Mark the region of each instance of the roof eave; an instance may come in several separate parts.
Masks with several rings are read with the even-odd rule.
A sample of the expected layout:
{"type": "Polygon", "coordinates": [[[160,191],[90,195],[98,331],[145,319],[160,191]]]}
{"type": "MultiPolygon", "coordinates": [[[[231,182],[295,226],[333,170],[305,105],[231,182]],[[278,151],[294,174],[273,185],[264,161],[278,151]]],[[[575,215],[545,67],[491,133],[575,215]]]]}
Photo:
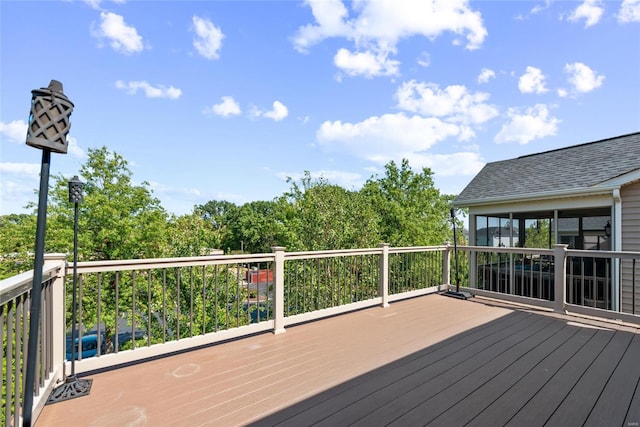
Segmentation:
{"type": "Polygon", "coordinates": [[[522,202],[527,202],[543,200],[568,198],[575,197],[579,197],[598,196],[611,194],[614,189],[618,189],[621,185],[600,185],[584,188],[567,189],[555,191],[537,193],[524,195],[516,195],[474,199],[463,201],[453,201],[453,205],[459,207],[469,207],[486,205],[507,204],[522,202]]]}

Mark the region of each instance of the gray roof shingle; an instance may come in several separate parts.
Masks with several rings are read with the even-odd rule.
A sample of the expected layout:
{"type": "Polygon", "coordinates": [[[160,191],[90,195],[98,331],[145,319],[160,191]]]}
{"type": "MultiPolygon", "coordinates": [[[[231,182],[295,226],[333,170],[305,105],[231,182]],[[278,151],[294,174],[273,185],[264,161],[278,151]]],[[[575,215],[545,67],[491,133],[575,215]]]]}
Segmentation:
{"type": "Polygon", "coordinates": [[[486,164],[483,168],[456,198],[454,203],[459,206],[465,206],[465,202],[486,200],[512,199],[517,196],[527,197],[553,192],[575,190],[587,188],[636,170],[640,169],[640,132],[597,141],[486,164]]]}

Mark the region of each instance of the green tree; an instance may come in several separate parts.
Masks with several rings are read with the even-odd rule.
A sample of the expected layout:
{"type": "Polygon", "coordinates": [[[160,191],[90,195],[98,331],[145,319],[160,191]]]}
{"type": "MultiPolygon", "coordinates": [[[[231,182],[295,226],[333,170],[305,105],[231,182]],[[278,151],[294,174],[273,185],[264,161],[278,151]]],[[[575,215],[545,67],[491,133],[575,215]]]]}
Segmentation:
{"type": "Polygon", "coordinates": [[[286,206],[281,198],[271,201],[256,201],[247,203],[238,209],[237,214],[231,220],[232,237],[227,242],[232,250],[243,248],[245,252],[256,253],[271,252],[271,246],[285,246],[291,241],[285,216],[286,206]]]}
{"type": "Polygon", "coordinates": [[[221,241],[220,236],[216,231],[212,222],[207,220],[195,209],[194,212],[190,214],[177,217],[172,217],[168,224],[168,252],[164,256],[173,257],[188,257],[209,254],[210,250],[220,248],[221,241]]]}
{"type": "Polygon", "coordinates": [[[0,216],[0,280],[20,273],[32,269],[34,260],[33,254],[35,243],[36,218],[34,215],[22,214],[12,214],[0,216]]]}
{"type": "MultiPolygon", "coordinates": [[[[143,181],[139,186],[132,183],[132,176],[127,161],[120,155],[103,147],[99,149],[89,149],[87,162],[81,167],[80,176],[85,183],[83,200],[79,205],[79,260],[103,260],[149,258],[159,257],[167,251],[166,227],[167,223],[167,216],[158,199],[154,197],[148,183],[143,181]]],[[[68,178],[58,174],[50,196],[49,209],[49,222],[47,232],[47,251],[72,252],[73,213],[73,204],[68,201],[68,178]]]]}
{"type": "Polygon", "coordinates": [[[449,207],[452,196],[442,195],[434,185],[431,169],[423,168],[420,173],[413,172],[409,165],[408,160],[404,159],[399,167],[392,161],[385,166],[385,173],[384,177],[373,178],[367,181],[361,190],[378,216],[381,239],[393,246],[407,246],[438,245],[451,238],[451,224],[449,216],[449,207]]]}
{"type": "Polygon", "coordinates": [[[199,205],[194,208],[194,212],[204,220],[209,222],[215,236],[217,243],[216,248],[225,250],[240,249],[240,242],[235,242],[234,231],[234,223],[238,217],[239,207],[233,203],[222,200],[223,201],[212,200],[203,205],[199,205]]]}
{"type": "Polygon", "coordinates": [[[349,249],[376,246],[380,242],[376,214],[361,192],[349,191],[339,186],[331,184],[323,178],[313,180],[307,171],[299,186],[296,182],[291,182],[292,186],[290,191],[287,195],[293,215],[290,215],[289,225],[295,232],[299,246],[306,250],[318,250],[349,249]]]}

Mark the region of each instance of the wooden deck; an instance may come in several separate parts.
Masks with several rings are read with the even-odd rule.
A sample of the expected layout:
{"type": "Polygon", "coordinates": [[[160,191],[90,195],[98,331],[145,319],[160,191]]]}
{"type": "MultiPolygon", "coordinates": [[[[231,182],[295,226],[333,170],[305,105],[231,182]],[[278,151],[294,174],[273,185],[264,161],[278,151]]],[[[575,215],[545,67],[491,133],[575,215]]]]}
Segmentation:
{"type": "Polygon", "coordinates": [[[389,308],[373,308],[294,327],[280,335],[264,334],[93,375],[91,395],[46,406],[35,426],[208,426],[253,425],[258,426],[357,425],[526,426],[547,425],[640,426],[640,333],[638,329],[507,306],[477,298],[468,302],[434,295],[393,303],[389,308]]]}

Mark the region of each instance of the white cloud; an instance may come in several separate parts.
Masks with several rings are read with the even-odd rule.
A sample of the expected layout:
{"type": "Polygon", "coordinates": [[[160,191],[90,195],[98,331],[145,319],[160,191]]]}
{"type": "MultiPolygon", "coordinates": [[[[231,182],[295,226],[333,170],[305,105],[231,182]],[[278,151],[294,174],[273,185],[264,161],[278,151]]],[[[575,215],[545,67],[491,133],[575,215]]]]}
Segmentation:
{"type": "Polygon", "coordinates": [[[544,10],[545,10],[550,7],[551,3],[551,0],[545,0],[544,5],[537,5],[532,8],[530,12],[532,14],[536,14],[541,12],[544,10]]]}
{"type": "Polygon", "coordinates": [[[494,71],[490,69],[486,68],[482,68],[481,73],[478,75],[477,80],[480,84],[486,83],[491,79],[496,77],[496,75],[494,71]]]}
{"type": "Polygon", "coordinates": [[[543,104],[538,104],[533,107],[528,109],[523,114],[517,109],[510,109],[508,112],[509,122],[503,125],[499,133],[495,136],[494,140],[498,143],[515,142],[522,144],[526,144],[530,141],[548,136],[552,136],[556,134],[558,125],[560,120],[550,115],[547,106],[543,104]]]}
{"type": "Polygon", "coordinates": [[[160,85],[153,86],[145,81],[131,81],[126,83],[119,79],[114,85],[119,89],[125,90],[129,95],[135,95],[140,90],[144,91],[145,95],[149,98],[159,98],[178,99],[182,94],[182,90],[171,86],[167,87],[160,85]]]}
{"type": "MultiPolygon", "coordinates": [[[[105,0],[82,0],[83,2],[93,8],[98,10],[102,8],[100,8],[101,3],[105,0]]],[[[125,3],[125,0],[111,0],[115,3],[121,4],[125,3]]]]}
{"type": "Polygon", "coordinates": [[[116,51],[127,55],[140,52],[144,49],[143,39],[137,32],[136,28],[126,24],[123,17],[111,12],[100,12],[101,21],[98,29],[92,30],[92,35],[100,39],[105,38],[110,41],[110,46],[116,51]]]}
{"type": "Polygon", "coordinates": [[[485,102],[489,99],[489,94],[480,92],[472,93],[464,86],[458,85],[449,86],[441,90],[436,83],[420,83],[413,80],[402,84],[394,95],[398,102],[397,107],[405,110],[427,116],[445,117],[448,121],[477,124],[481,124],[497,116],[499,111],[493,106],[485,102]]]}
{"type": "Polygon", "coordinates": [[[216,104],[209,108],[206,108],[204,112],[207,113],[212,113],[220,116],[227,117],[233,115],[237,115],[241,114],[241,110],[239,104],[230,96],[222,96],[222,103],[216,104]]]}
{"type": "Polygon", "coordinates": [[[559,88],[557,91],[558,96],[562,98],[564,98],[568,96],[568,91],[564,88],[559,88]]]}
{"type": "Polygon", "coordinates": [[[200,190],[196,188],[190,188],[176,187],[170,186],[154,181],[149,181],[149,185],[152,190],[156,193],[167,195],[176,195],[186,197],[198,197],[202,194],[200,190]]]}
{"type": "Polygon", "coordinates": [[[466,127],[444,122],[436,118],[425,118],[416,115],[409,117],[402,113],[370,117],[358,123],[352,123],[337,121],[325,121],[316,132],[316,136],[320,145],[328,149],[342,152],[346,151],[358,157],[380,164],[385,164],[392,159],[398,160],[429,149],[432,145],[449,137],[463,137],[466,127]]]}
{"type": "Polygon", "coordinates": [[[68,154],[69,154],[81,159],[85,159],[87,156],[84,150],[79,146],[76,138],[70,135],[67,138],[68,146],[67,151],[68,149],[68,154]]]}
{"type": "Polygon", "coordinates": [[[356,60],[355,55],[367,53],[369,55],[357,57],[358,61],[366,61],[369,66],[349,67],[349,69],[371,69],[376,65],[388,72],[375,74],[361,72],[352,75],[396,75],[397,62],[389,59],[391,53],[395,54],[397,43],[402,39],[417,36],[423,36],[433,40],[445,32],[450,32],[467,38],[466,49],[476,49],[480,47],[487,35],[480,13],[471,9],[468,0],[438,0],[430,1],[398,0],[359,0],[351,3],[353,16],[341,0],[307,0],[306,4],[310,6],[315,22],[299,28],[293,39],[294,48],[301,52],[307,52],[310,47],[328,38],[337,37],[344,38],[354,43],[356,54],[342,48],[333,60],[337,63],[336,58],[351,63],[356,60]]]}
{"type": "Polygon", "coordinates": [[[288,110],[286,106],[281,102],[276,100],[272,105],[272,110],[268,111],[263,111],[257,108],[254,109],[253,114],[256,117],[262,116],[273,119],[275,121],[280,121],[288,116],[288,110]]]}
{"type": "Polygon", "coordinates": [[[222,40],[225,37],[220,28],[215,26],[210,20],[196,16],[193,16],[193,29],[197,36],[193,41],[193,45],[200,55],[207,59],[219,59],[219,51],[222,46],[222,40]]]}
{"type": "Polygon", "coordinates": [[[2,162],[0,165],[0,172],[13,174],[18,175],[35,176],[39,176],[41,165],[36,163],[22,163],[2,162]]]}
{"type": "Polygon", "coordinates": [[[520,14],[515,17],[516,20],[524,20],[529,18],[529,16],[537,14],[549,8],[551,4],[551,0],[545,0],[543,5],[538,4],[533,7],[529,12],[528,14],[523,14],[525,15],[520,14]]]}
{"type": "Polygon", "coordinates": [[[8,142],[19,143],[23,143],[26,141],[27,129],[27,123],[22,120],[15,120],[8,123],[0,122],[0,135],[6,138],[8,142]]]}
{"type": "Polygon", "coordinates": [[[416,153],[407,158],[414,169],[415,168],[429,167],[437,176],[449,176],[464,175],[469,176],[477,174],[483,168],[485,164],[482,160],[478,152],[463,151],[449,154],[416,153]]]}
{"type": "Polygon", "coordinates": [[[417,59],[417,63],[421,66],[427,68],[425,67],[429,67],[431,62],[431,58],[429,53],[425,51],[421,53],[417,59]]]}
{"type": "Polygon", "coordinates": [[[602,6],[601,0],[586,0],[580,5],[569,15],[568,20],[572,22],[576,22],[582,19],[586,20],[585,21],[585,29],[598,23],[603,14],[604,10],[602,6]]]}
{"type": "Polygon", "coordinates": [[[4,215],[12,213],[27,213],[31,211],[25,208],[28,204],[37,201],[37,195],[34,195],[34,191],[38,186],[38,179],[41,165],[36,163],[32,164],[26,163],[0,163],[0,172],[2,175],[2,185],[0,185],[0,200],[3,200],[0,204],[0,215],[4,215]]]}
{"type": "Polygon", "coordinates": [[[605,76],[599,75],[593,70],[585,64],[578,62],[570,64],[566,64],[564,69],[565,73],[569,75],[568,80],[576,92],[581,93],[587,93],[601,86],[604,80],[605,76]]]}
{"type": "Polygon", "coordinates": [[[343,20],[348,17],[348,11],[341,0],[307,0],[306,4],[310,6],[317,25],[309,24],[299,28],[297,34],[293,39],[294,47],[301,52],[307,52],[309,47],[329,37],[344,37],[353,32],[351,26],[343,20]]]}
{"type": "Polygon", "coordinates": [[[379,52],[375,53],[371,51],[358,52],[352,53],[348,49],[340,48],[334,58],[334,64],[350,76],[364,76],[370,78],[376,76],[393,75],[397,75],[399,71],[399,61],[389,59],[389,52],[379,52]]]}
{"type": "Polygon", "coordinates": [[[545,77],[542,73],[540,69],[531,66],[527,66],[525,74],[520,77],[518,86],[521,93],[535,93],[539,94],[547,92],[548,90],[545,86],[545,77]]]}
{"type": "Polygon", "coordinates": [[[617,16],[619,22],[621,23],[640,22],[640,0],[624,0],[620,8],[619,12],[617,16]]]}

